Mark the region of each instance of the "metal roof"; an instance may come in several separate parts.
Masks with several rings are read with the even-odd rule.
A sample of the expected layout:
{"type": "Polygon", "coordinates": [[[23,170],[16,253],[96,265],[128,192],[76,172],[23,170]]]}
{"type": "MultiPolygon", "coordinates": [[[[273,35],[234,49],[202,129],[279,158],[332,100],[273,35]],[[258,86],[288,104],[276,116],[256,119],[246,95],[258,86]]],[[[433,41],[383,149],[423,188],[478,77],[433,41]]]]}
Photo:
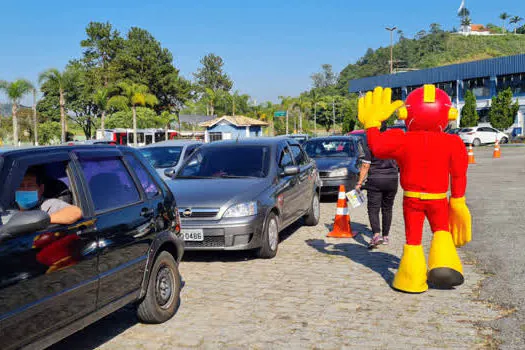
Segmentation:
{"type": "Polygon", "coordinates": [[[350,93],[355,93],[363,91],[371,91],[377,86],[396,88],[410,86],[419,86],[429,83],[435,83],[469,79],[482,77],[486,77],[520,73],[525,73],[525,53],[520,55],[508,56],[451,65],[394,74],[362,78],[349,81],[349,89],[350,93]]]}

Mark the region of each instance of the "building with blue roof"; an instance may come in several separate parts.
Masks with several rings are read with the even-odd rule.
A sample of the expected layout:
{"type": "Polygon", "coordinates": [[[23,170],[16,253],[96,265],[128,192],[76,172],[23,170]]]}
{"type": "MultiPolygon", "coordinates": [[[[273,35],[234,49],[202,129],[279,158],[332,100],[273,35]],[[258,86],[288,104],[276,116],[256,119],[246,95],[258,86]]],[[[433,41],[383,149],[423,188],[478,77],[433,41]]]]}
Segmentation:
{"type": "Polygon", "coordinates": [[[464,104],[464,95],[467,90],[471,90],[476,97],[478,113],[480,117],[480,124],[488,124],[488,114],[491,104],[491,100],[497,93],[510,87],[514,96],[520,104],[520,108],[514,124],[507,132],[523,136],[525,108],[525,54],[507,56],[439,67],[357,79],[349,81],[349,92],[361,94],[372,90],[377,86],[388,87],[392,88],[392,98],[405,100],[407,95],[415,89],[425,84],[434,84],[448,93],[457,109],[461,111],[464,104]]]}

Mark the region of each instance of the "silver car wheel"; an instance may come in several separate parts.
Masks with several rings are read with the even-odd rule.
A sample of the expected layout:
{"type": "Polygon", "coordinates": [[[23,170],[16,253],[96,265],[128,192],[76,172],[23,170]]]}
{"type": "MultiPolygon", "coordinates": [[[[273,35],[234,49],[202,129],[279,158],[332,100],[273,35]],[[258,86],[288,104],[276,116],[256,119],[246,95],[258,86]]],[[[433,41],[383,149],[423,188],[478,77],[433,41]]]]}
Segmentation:
{"type": "Polygon", "coordinates": [[[278,232],[277,223],[275,219],[271,219],[268,226],[268,235],[269,245],[271,250],[274,251],[277,249],[278,241],[278,232]]]}

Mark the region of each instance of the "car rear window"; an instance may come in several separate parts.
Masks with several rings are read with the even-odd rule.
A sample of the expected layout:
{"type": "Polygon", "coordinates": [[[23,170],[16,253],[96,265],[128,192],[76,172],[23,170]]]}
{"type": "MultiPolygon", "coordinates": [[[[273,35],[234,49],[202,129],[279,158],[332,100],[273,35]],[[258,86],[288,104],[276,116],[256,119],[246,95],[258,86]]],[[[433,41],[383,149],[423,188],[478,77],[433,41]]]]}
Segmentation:
{"type": "Polygon", "coordinates": [[[268,173],[270,152],[267,146],[238,145],[232,146],[221,146],[214,147],[198,148],[193,154],[178,174],[177,178],[194,177],[214,178],[219,177],[227,178],[242,177],[265,177],[268,173]]]}
{"type": "Polygon", "coordinates": [[[311,140],[305,143],[303,147],[308,156],[312,158],[321,157],[356,157],[356,151],[354,142],[351,140],[333,140],[325,139],[323,140],[317,140],[313,141],[311,140]]]}
{"type": "Polygon", "coordinates": [[[176,166],[180,158],[182,151],[182,147],[174,146],[168,147],[151,147],[139,149],[144,156],[151,164],[154,168],[168,168],[176,166]]]}

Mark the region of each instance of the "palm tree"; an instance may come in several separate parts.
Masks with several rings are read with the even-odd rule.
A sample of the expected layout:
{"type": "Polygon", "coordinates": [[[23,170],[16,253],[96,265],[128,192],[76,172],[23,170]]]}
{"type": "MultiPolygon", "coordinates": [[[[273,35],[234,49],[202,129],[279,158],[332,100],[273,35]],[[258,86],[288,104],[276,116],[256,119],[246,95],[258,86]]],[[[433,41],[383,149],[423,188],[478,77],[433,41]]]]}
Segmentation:
{"type": "Polygon", "coordinates": [[[59,92],[59,100],[61,120],[61,141],[63,144],[66,140],[66,136],[67,126],[65,108],[65,95],[68,90],[77,82],[79,72],[76,70],[71,68],[61,72],[58,69],[52,68],[44,72],[39,75],[39,84],[47,83],[53,85],[59,92]]]}
{"type": "Polygon", "coordinates": [[[104,88],[99,89],[94,93],[92,98],[94,103],[98,108],[101,114],[101,130],[105,130],[105,122],[106,112],[108,108],[108,103],[110,98],[109,96],[110,92],[108,88],[104,87],[104,88]]]}
{"type": "Polygon", "coordinates": [[[472,22],[470,18],[471,17],[466,16],[468,17],[464,17],[461,22],[462,26],[470,26],[472,22]]]}
{"type": "Polygon", "coordinates": [[[133,124],[134,134],[133,140],[135,148],[137,145],[137,127],[136,106],[155,106],[158,102],[156,96],[150,93],[148,87],[142,84],[122,82],[117,85],[121,91],[120,95],[111,97],[108,102],[108,106],[112,106],[119,109],[128,110],[130,106],[133,114],[133,124]]]}
{"type": "Polygon", "coordinates": [[[6,81],[0,81],[0,90],[3,90],[12,103],[13,141],[13,145],[18,145],[19,138],[18,135],[18,122],[17,115],[18,107],[23,96],[31,92],[34,88],[32,84],[27,80],[23,79],[19,79],[10,83],[6,81]]]}
{"type": "Polygon", "coordinates": [[[509,20],[510,24],[514,24],[514,34],[516,34],[519,22],[520,22],[524,19],[522,17],[518,16],[514,16],[509,20]]]}
{"type": "Polygon", "coordinates": [[[502,21],[502,30],[504,34],[506,30],[505,26],[506,20],[511,16],[505,12],[501,14],[500,15],[499,17],[502,21]]]}
{"type": "Polygon", "coordinates": [[[35,146],[38,146],[38,125],[37,121],[36,102],[36,95],[37,91],[34,87],[32,90],[33,96],[33,104],[32,108],[33,116],[34,138],[34,142],[35,146]]]}
{"type": "Polygon", "coordinates": [[[312,107],[310,101],[303,96],[299,96],[298,98],[294,99],[293,107],[298,109],[299,111],[299,130],[302,134],[303,129],[302,128],[302,122],[303,112],[308,109],[312,107]]]}
{"type": "Polygon", "coordinates": [[[282,108],[283,107],[286,111],[286,134],[290,133],[289,132],[288,121],[289,120],[288,113],[289,109],[293,104],[293,98],[289,96],[280,96],[278,97],[281,101],[282,108]]]}

